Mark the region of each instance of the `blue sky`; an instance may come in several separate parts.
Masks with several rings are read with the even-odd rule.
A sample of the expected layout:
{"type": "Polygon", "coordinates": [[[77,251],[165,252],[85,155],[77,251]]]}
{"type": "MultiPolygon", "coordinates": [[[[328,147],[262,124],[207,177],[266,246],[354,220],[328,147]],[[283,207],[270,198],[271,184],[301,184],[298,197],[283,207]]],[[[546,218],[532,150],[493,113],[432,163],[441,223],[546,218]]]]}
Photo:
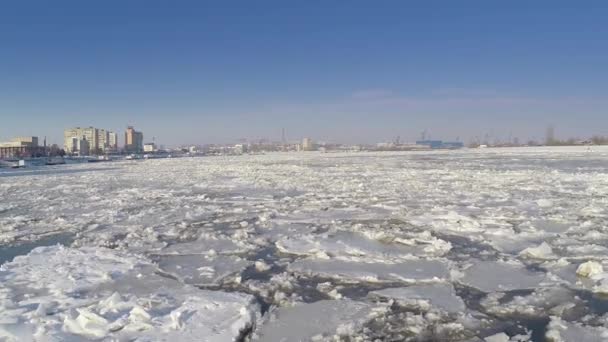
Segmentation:
{"type": "Polygon", "coordinates": [[[145,138],[169,145],[234,141],[239,138],[279,138],[283,127],[291,140],[307,136],[320,140],[344,142],[377,142],[399,135],[405,140],[415,140],[425,128],[433,138],[453,139],[489,135],[504,139],[510,136],[542,139],[547,125],[555,124],[557,137],[608,134],[608,3],[600,1],[219,1],[163,1],[147,0],[63,1],[26,0],[0,2],[0,141],[18,135],[48,136],[51,141],[60,142],[64,127],[93,125],[122,132],[128,123],[144,131],[145,138]]]}

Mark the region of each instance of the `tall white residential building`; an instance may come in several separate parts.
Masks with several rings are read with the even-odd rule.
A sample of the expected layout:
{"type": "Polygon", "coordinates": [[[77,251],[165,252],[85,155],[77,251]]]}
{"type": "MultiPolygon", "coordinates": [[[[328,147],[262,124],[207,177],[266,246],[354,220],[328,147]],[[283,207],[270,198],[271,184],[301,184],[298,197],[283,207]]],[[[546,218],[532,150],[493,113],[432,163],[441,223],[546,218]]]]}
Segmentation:
{"type": "Polygon", "coordinates": [[[305,151],[310,151],[314,150],[314,144],[311,138],[303,138],[302,143],[302,149],[305,151]]]}
{"type": "Polygon", "coordinates": [[[109,148],[109,131],[108,131],[104,129],[98,129],[97,132],[98,146],[97,146],[102,152],[106,152],[109,148]]]}
{"type": "Polygon", "coordinates": [[[97,154],[107,152],[112,144],[111,137],[115,138],[114,145],[117,145],[117,135],[104,129],[100,129],[92,127],[80,128],[82,127],[75,127],[73,128],[64,129],[64,149],[66,153],[84,155],[85,149],[87,154],[97,154]],[[80,143],[81,139],[87,141],[86,146],[80,143]],[[78,143],[74,144],[74,137],[78,143]]]}
{"type": "Polygon", "coordinates": [[[111,151],[117,151],[118,149],[118,137],[117,133],[111,132],[109,132],[109,137],[108,135],[109,143],[109,147],[111,151]]]}

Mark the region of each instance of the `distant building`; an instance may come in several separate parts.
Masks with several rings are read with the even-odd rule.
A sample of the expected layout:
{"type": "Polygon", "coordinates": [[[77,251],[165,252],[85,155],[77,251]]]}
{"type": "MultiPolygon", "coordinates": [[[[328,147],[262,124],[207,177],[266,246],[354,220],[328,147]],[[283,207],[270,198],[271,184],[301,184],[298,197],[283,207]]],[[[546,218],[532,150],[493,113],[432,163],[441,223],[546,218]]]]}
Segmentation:
{"type": "Polygon", "coordinates": [[[88,140],[84,137],[82,138],[74,138],[74,146],[76,147],[75,154],[79,155],[80,156],[86,156],[91,154],[91,145],[88,140]]]}
{"type": "Polygon", "coordinates": [[[116,134],[107,130],[90,127],[83,128],[79,127],[72,128],[64,129],[64,149],[66,153],[80,155],[85,155],[106,153],[110,151],[115,151],[117,147],[116,138],[116,134]],[[80,146],[85,146],[84,144],[79,141],[86,140],[86,153],[85,150],[81,151],[80,146]],[[75,140],[78,143],[74,143],[75,140]]]}
{"type": "Polygon", "coordinates": [[[108,147],[110,150],[111,151],[116,152],[118,149],[118,137],[117,133],[111,132],[109,132],[108,139],[108,147]]]}
{"type": "Polygon", "coordinates": [[[421,141],[416,141],[416,144],[419,145],[427,146],[432,149],[457,149],[462,148],[464,147],[464,143],[460,142],[444,142],[440,140],[419,140],[421,141]]]}
{"type": "Polygon", "coordinates": [[[45,152],[45,148],[38,145],[38,137],[32,136],[25,137],[19,137],[15,138],[8,142],[0,142],[0,159],[15,158],[26,158],[44,156],[45,152]]]}
{"type": "Polygon", "coordinates": [[[97,148],[101,150],[101,152],[106,152],[109,148],[109,134],[110,132],[104,129],[97,129],[98,144],[97,148]]]}
{"type": "Polygon", "coordinates": [[[133,126],[128,126],[125,132],[125,151],[129,153],[139,153],[143,152],[143,133],[135,130],[133,126]]]}
{"type": "Polygon", "coordinates": [[[146,152],[155,152],[157,149],[155,144],[153,143],[145,143],[143,147],[143,151],[146,152]]]}
{"type": "Polygon", "coordinates": [[[63,148],[68,154],[80,156],[85,156],[90,155],[90,143],[83,137],[72,137],[68,145],[63,148]]]}
{"type": "Polygon", "coordinates": [[[242,154],[247,151],[246,150],[245,146],[242,144],[235,144],[233,148],[233,153],[236,154],[242,154]]]}
{"type": "Polygon", "coordinates": [[[305,151],[310,151],[314,150],[314,144],[311,138],[303,138],[302,143],[302,149],[305,151]]]}

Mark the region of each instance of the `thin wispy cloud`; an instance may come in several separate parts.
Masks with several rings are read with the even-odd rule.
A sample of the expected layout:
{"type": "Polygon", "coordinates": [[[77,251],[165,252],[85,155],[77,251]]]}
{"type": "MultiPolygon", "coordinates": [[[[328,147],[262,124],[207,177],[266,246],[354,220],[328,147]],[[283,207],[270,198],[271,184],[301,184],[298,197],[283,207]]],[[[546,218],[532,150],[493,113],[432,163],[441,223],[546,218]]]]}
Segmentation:
{"type": "Polygon", "coordinates": [[[354,99],[361,100],[365,100],[384,99],[393,97],[396,94],[392,90],[386,89],[368,89],[364,90],[354,91],[351,96],[354,99]]]}

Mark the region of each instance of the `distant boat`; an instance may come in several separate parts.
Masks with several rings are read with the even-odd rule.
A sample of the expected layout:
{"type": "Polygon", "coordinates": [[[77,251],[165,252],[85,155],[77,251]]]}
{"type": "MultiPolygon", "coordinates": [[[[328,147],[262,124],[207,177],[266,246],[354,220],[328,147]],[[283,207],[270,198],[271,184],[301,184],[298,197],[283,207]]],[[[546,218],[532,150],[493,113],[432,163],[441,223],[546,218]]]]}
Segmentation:
{"type": "Polygon", "coordinates": [[[113,160],[108,156],[99,156],[96,158],[90,159],[87,161],[91,163],[98,162],[107,162],[113,160]]]}
{"type": "Polygon", "coordinates": [[[59,165],[66,164],[66,162],[64,158],[59,156],[60,157],[50,157],[46,160],[45,165],[59,165]]]}
{"type": "Polygon", "coordinates": [[[4,160],[0,160],[0,168],[14,168],[18,167],[18,162],[16,161],[4,160]]]}
{"type": "Polygon", "coordinates": [[[0,167],[7,168],[24,168],[26,165],[25,160],[0,160],[0,167]]]}

